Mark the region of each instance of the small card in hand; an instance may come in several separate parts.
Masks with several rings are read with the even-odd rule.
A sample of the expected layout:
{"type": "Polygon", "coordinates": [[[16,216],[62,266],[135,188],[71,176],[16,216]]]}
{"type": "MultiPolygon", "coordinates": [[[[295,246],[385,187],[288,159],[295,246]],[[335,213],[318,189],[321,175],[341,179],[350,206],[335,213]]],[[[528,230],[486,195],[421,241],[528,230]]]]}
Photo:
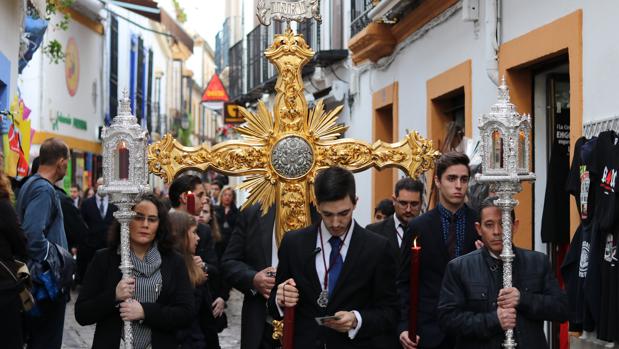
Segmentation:
{"type": "Polygon", "coordinates": [[[315,319],[319,326],[320,325],[324,325],[326,321],[331,320],[336,320],[334,321],[340,320],[340,317],[336,316],[325,316],[323,317],[315,317],[315,319]]]}

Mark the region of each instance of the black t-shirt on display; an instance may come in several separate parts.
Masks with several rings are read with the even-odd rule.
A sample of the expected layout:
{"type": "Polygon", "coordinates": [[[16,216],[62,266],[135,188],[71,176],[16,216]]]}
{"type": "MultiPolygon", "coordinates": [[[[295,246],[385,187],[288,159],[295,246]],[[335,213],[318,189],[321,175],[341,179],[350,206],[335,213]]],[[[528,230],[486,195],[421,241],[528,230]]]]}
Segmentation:
{"type": "Polygon", "coordinates": [[[598,181],[592,183],[597,189],[596,198],[597,196],[595,212],[597,226],[604,231],[611,231],[619,214],[617,203],[617,175],[619,171],[619,136],[613,131],[606,131],[599,134],[596,150],[596,155],[597,159],[595,167],[600,177],[598,181]]]}

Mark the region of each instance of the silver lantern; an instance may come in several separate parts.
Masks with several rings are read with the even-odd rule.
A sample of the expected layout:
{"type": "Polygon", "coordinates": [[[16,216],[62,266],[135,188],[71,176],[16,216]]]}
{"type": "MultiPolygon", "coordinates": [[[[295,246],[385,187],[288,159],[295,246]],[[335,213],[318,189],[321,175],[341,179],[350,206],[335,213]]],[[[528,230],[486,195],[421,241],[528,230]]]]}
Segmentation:
{"type": "MultiPolygon", "coordinates": [[[[503,288],[512,287],[512,262],[514,258],[512,247],[512,229],[511,212],[518,203],[513,196],[522,191],[521,181],[535,181],[535,174],[530,171],[530,151],[531,119],[529,115],[517,113],[514,105],[510,101],[509,90],[503,78],[498,89],[498,102],[491,107],[491,112],[480,117],[479,122],[482,150],[482,173],[476,176],[478,181],[490,184],[490,191],[495,193],[498,198],[495,204],[502,209],[503,243],[503,248],[500,256],[503,262],[503,288]]],[[[515,348],[517,344],[514,339],[512,330],[507,330],[505,340],[503,344],[503,348],[515,348]]]]}
{"type": "MultiPolygon", "coordinates": [[[[133,268],[130,257],[130,237],[129,224],[134,214],[132,209],[138,196],[151,191],[147,181],[147,165],[146,161],[147,141],[147,132],[138,123],[136,117],[131,114],[131,108],[128,93],[124,89],[122,98],[119,102],[119,115],[115,117],[111,125],[103,128],[102,134],[103,152],[103,184],[98,190],[105,194],[110,194],[110,202],[116,205],[119,210],[113,214],[121,226],[121,241],[120,245],[121,259],[120,269],[124,278],[131,277],[133,268]]],[[[125,321],[123,337],[125,348],[132,348],[133,340],[132,326],[130,321],[125,321]]]]}

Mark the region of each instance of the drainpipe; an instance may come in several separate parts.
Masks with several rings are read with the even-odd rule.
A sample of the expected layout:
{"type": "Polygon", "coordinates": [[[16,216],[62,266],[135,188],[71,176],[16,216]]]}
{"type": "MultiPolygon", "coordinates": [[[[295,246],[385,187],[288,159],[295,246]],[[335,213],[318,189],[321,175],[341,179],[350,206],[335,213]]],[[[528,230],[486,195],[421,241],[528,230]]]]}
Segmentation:
{"type": "Polygon", "coordinates": [[[498,74],[498,54],[500,38],[499,22],[500,0],[486,0],[485,22],[486,28],[485,54],[486,62],[486,71],[488,76],[493,83],[498,86],[499,77],[498,74]]]}

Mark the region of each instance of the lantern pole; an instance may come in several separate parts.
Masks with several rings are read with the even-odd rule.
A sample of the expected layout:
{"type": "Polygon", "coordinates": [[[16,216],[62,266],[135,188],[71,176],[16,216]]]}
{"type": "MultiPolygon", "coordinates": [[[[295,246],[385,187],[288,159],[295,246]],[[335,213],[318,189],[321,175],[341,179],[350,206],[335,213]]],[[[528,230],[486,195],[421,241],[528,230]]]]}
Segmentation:
{"type": "MultiPolygon", "coordinates": [[[[103,185],[98,189],[101,193],[110,195],[110,202],[116,205],[119,210],[113,214],[121,225],[120,238],[120,248],[121,262],[119,267],[121,271],[123,280],[132,277],[133,266],[130,257],[130,233],[129,224],[134,216],[133,207],[138,196],[151,191],[147,181],[147,166],[146,161],[147,139],[147,132],[138,123],[136,117],[131,114],[131,107],[126,88],[119,103],[119,115],[115,117],[111,125],[103,128],[102,136],[103,150],[103,185]]],[[[133,334],[131,321],[124,321],[123,332],[124,349],[133,349],[133,334]]]]}
{"type": "MultiPolygon", "coordinates": [[[[503,247],[500,257],[503,262],[503,288],[512,287],[513,276],[512,263],[515,257],[512,246],[512,212],[518,203],[513,197],[522,190],[521,181],[535,181],[535,174],[529,171],[531,122],[529,115],[521,115],[516,112],[515,107],[510,101],[509,92],[504,77],[498,89],[498,102],[491,107],[491,112],[480,117],[479,127],[481,136],[482,150],[482,173],[476,176],[478,181],[490,184],[490,191],[495,192],[498,198],[495,203],[502,211],[503,247]]],[[[517,346],[512,328],[505,332],[505,339],[502,345],[505,348],[512,349],[517,346]]]]}

